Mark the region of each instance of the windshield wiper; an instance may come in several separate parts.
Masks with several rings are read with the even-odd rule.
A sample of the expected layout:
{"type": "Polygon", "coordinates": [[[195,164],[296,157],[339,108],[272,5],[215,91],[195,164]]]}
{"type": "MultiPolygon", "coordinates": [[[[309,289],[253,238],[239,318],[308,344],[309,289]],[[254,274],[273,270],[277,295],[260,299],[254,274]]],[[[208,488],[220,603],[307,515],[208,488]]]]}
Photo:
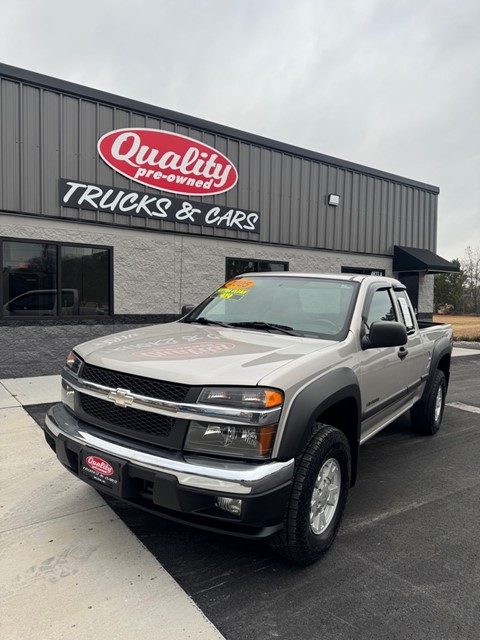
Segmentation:
{"type": "Polygon", "coordinates": [[[261,321],[244,321],[242,322],[235,322],[231,323],[231,326],[236,327],[258,329],[263,329],[271,332],[274,331],[278,331],[289,335],[298,336],[299,334],[293,330],[291,326],[269,323],[261,321]]]}
{"type": "Polygon", "coordinates": [[[213,320],[203,317],[198,317],[200,318],[192,319],[182,320],[182,322],[187,323],[197,323],[207,325],[216,325],[224,327],[232,327],[232,325],[224,322],[213,320]]]}
{"type": "Polygon", "coordinates": [[[271,332],[279,332],[294,336],[298,336],[299,334],[293,330],[291,326],[270,323],[259,321],[247,321],[228,323],[215,320],[211,320],[205,317],[201,317],[194,319],[180,320],[184,323],[195,323],[207,325],[213,325],[231,328],[248,328],[264,330],[271,332]]]}

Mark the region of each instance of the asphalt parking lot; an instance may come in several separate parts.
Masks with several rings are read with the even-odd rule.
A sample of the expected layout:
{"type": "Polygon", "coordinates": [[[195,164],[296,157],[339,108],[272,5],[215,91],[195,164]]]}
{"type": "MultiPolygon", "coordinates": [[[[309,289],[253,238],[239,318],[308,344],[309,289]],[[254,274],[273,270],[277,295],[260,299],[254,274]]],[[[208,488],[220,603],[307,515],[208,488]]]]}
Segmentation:
{"type": "MultiPolygon", "coordinates": [[[[441,431],[433,438],[419,437],[412,432],[408,418],[402,418],[362,448],[359,481],[351,493],[344,523],[334,547],[319,563],[305,569],[291,566],[273,556],[262,544],[212,534],[157,519],[120,504],[113,505],[117,513],[212,621],[228,640],[275,638],[289,639],[306,638],[354,639],[477,640],[480,636],[480,466],[480,414],[447,406],[441,431]]],[[[480,408],[480,355],[453,359],[451,386],[447,401],[480,408]]]]}
{"type": "MultiPolygon", "coordinates": [[[[452,363],[452,375],[444,421],[440,432],[434,438],[420,437],[411,431],[408,417],[400,419],[362,448],[358,483],[351,493],[344,521],[335,545],[321,561],[308,568],[294,567],[275,557],[262,544],[213,534],[160,519],[113,501],[108,502],[134,535],[144,544],[228,640],[275,638],[287,639],[328,638],[335,640],[408,640],[477,640],[480,636],[480,469],[480,354],[455,358],[452,363]]],[[[39,422],[43,417],[45,406],[27,408],[39,422]]]]}

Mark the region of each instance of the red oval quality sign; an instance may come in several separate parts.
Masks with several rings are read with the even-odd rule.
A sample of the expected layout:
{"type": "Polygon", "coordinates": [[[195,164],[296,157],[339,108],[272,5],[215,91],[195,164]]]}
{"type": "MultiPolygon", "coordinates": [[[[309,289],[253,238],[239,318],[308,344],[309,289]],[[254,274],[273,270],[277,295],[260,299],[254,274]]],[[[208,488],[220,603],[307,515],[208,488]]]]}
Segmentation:
{"type": "Polygon", "coordinates": [[[105,162],[116,171],[137,182],[158,189],[178,194],[202,196],[222,193],[234,187],[238,179],[238,173],[232,162],[222,154],[208,145],[188,137],[162,130],[139,128],[126,128],[112,131],[104,135],[98,142],[98,152],[105,162]]]}
{"type": "Polygon", "coordinates": [[[108,476],[113,475],[114,471],[113,467],[107,462],[103,459],[99,457],[90,455],[86,457],[85,462],[91,469],[100,473],[103,475],[108,476]]]}

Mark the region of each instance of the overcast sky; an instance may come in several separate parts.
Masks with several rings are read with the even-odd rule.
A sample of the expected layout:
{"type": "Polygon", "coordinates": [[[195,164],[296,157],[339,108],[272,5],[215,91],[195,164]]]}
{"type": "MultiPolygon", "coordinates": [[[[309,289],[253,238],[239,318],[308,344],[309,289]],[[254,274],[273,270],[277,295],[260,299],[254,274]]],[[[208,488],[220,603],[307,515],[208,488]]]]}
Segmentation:
{"type": "Polygon", "coordinates": [[[480,247],[480,0],[123,0],[0,0],[0,61],[209,120],[441,187],[437,252],[447,259],[462,258],[467,245],[480,247]]]}

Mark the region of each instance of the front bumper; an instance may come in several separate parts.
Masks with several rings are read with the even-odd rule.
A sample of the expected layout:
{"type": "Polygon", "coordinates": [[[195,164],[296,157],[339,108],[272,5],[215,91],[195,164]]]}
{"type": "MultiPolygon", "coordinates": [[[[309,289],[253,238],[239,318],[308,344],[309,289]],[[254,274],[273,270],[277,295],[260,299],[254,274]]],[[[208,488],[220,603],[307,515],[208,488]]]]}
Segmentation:
{"type": "Polygon", "coordinates": [[[266,538],[281,529],[294,469],[294,460],[256,464],[215,460],[197,456],[185,456],[150,445],[132,441],[103,431],[79,420],[66,409],[63,404],[57,404],[50,409],[46,417],[44,430],[47,442],[55,452],[60,462],[71,472],[101,491],[134,505],[165,517],[207,529],[244,537],[266,538]],[[80,474],[81,453],[86,450],[110,456],[122,466],[121,481],[113,494],[109,487],[87,478],[80,474]],[[215,505],[218,497],[238,498],[242,500],[242,511],[240,516],[229,514],[215,505]]]}

